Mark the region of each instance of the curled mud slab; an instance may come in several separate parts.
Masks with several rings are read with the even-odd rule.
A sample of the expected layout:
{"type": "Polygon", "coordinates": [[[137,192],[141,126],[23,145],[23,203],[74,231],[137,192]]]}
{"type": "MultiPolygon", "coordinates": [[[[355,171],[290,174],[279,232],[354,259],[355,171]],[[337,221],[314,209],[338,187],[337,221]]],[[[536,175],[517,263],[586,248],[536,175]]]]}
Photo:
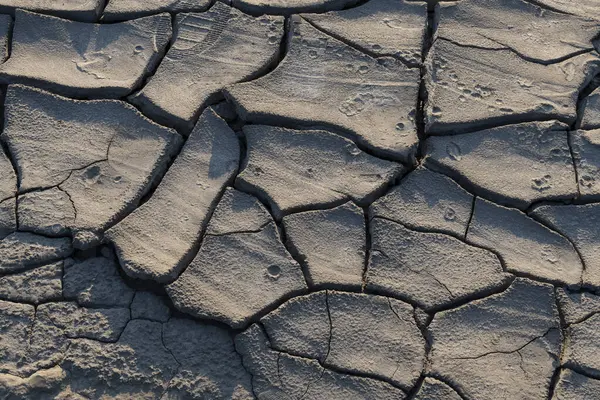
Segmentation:
{"type": "Polygon", "coordinates": [[[600,99],[600,4],[595,0],[276,0],[0,0],[0,105],[3,118],[0,136],[0,399],[313,400],[590,400],[600,398],[600,99]]]}

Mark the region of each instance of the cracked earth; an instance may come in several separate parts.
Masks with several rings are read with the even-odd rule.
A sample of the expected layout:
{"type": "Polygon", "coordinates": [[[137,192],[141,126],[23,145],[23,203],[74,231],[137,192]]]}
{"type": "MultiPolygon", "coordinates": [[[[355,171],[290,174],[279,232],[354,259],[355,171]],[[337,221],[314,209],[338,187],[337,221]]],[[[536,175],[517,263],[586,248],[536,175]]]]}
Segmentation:
{"type": "Polygon", "coordinates": [[[0,86],[3,116],[0,155],[0,399],[12,399],[453,400],[600,400],[600,0],[426,0],[0,0],[0,86]]]}

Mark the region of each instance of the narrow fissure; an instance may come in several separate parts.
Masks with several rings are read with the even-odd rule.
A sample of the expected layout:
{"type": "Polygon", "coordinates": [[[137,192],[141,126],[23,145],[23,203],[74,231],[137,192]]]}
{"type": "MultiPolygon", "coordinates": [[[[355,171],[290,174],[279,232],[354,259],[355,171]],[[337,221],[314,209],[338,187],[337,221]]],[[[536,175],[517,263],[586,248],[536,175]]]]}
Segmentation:
{"type": "Polygon", "coordinates": [[[556,327],[550,327],[543,335],[537,336],[529,340],[524,344],[513,350],[504,350],[506,351],[500,350],[490,351],[476,356],[472,356],[456,357],[451,359],[458,360],[473,360],[478,359],[492,355],[497,354],[512,354],[517,353],[523,349],[537,340],[541,339],[545,337],[552,332],[558,330],[556,327]]]}
{"type": "Polygon", "coordinates": [[[111,0],[103,0],[102,3],[98,9],[98,15],[96,21],[96,23],[98,23],[103,20],[102,19],[105,11],[111,0]]]}
{"type": "Polygon", "coordinates": [[[573,135],[571,130],[570,129],[567,133],[567,139],[569,150],[570,155],[571,157],[573,169],[575,177],[575,182],[577,193],[577,198],[581,198],[581,190],[579,182],[579,171],[578,171],[576,155],[574,151],[572,137],[573,135]]]}
{"type": "Polygon", "coordinates": [[[407,393],[406,398],[407,400],[411,400],[415,398],[423,385],[426,376],[422,372],[417,381],[413,386],[407,393]]]}
{"type": "Polygon", "coordinates": [[[518,57],[527,62],[548,66],[566,61],[577,56],[593,52],[595,48],[582,49],[558,58],[546,60],[538,59],[530,57],[494,39],[481,34],[481,36],[499,45],[501,47],[488,47],[461,43],[446,37],[441,36],[436,39],[445,41],[459,47],[484,50],[489,51],[508,51],[514,54],[518,57]]]}
{"type": "Polygon", "coordinates": [[[257,323],[261,328],[267,340],[270,349],[275,352],[288,355],[292,357],[315,361],[324,369],[340,374],[357,377],[365,378],[387,383],[396,388],[401,390],[406,394],[406,389],[400,386],[397,382],[393,382],[390,378],[370,373],[365,373],[344,369],[327,363],[325,359],[324,361],[307,357],[300,354],[296,354],[283,350],[272,348],[272,342],[263,324],[259,322],[257,323]]]}
{"type": "Polygon", "coordinates": [[[473,196],[472,201],[471,207],[471,211],[467,223],[464,236],[464,240],[467,241],[468,234],[474,217],[476,204],[477,198],[477,196],[473,196]]]}
{"type": "MultiPolygon", "coordinates": [[[[170,13],[170,19],[171,35],[163,51],[155,55],[156,59],[152,68],[147,68],[144,73],[135,86],[129,93],[129,94],[120,99],[130,104],[127,98],[143,89],[157,72],[166,56],[173,45],[176,39],[176,21],[177,15],[174,13],[170,13]]],[[[150,64],[150,61],[147,63],[150,64]]]]}
{"type": "Polygon", "coordinates": [[[417,130],[417,136],[419,140],[416,155],[416,162],[418,166],[422,163],[426,153],[426,140],[427,136],[426,131],[426,107],[428,99],[428,94],[426,82],[428,72],[427,59],[434,42],[437,29],[436,18],[436,11],[437,7],[433,6],[429,6],[427,12],[427,19],[426,34],[423,43],[420,74],[419,95],[417,102],[415,117],[415,122],[417,130]]]}
{"type": "Polygon", "coordinates": [[[411,63],[394,53],[377,53],[355,43],[342,36],[335,33],[305,18],[302,18],[303,21],[307,23],[320,32],[337,40],[341,42],[345,45],[355,50],[365,54],[371,58],[376,59],[388,57],[396,59],[400,62],[406,67],[410,69],[415,68],[420,68],[420,65],[415,63],[411,63]]]}
{"type": "Polygon", "coordinates": [[[550,381],[548,395],[547,400],[553,400],[556,387],[560,378],[561,373],[562,369],[559,365],[555,370],[552,376],[550,381]]]}
{"type": "MultiPolygon", "coordinates": [[[[5,59],[1,62],[3,63],[7,61],[11,57],[12,51],[12,44],[13,34],[15,23],[15,18],[11,16],[11,20],[6,40],[6,50],[5,59]]],[[[2,96],[5,96],[6,90],[5,86],[2,91],[2,96]]]]}
{"type": "Polygon", "coordinates": [[[362,276],[362,280],[361,291],[364,292],[366,288],[367,284],[368,274],[369,261],[371,253],[372,241],[370,226],[370,216],[369,207],[363,207],[363,211],[365,224],[365,250],[363,270],[362,276]]]}
{"type": "Polygon", "coordinates": [[[267,119],[260,123],[245,122],[245,125],[264,125],[281,128],[301,131],[312,130],[325,130],[329,133],[334,134],[351,141],[363,152],[373,157],[405,166],[407,165],[399,159],[401,158],[395,155],[393,156],[369,145],[365,140],[357,135],[354,131],[348,130],[336,125],[320,121],[315,121],[301,120],[282,116],[278,116],[267,119]]]}
{"type": "Polygon", "coordinates": [[[522,0],[524,1],[540,8],[543,10],[554,12],[565,15],[575,15],[570,13],[569,13],[548,5],[538,0],[522,0]]]}

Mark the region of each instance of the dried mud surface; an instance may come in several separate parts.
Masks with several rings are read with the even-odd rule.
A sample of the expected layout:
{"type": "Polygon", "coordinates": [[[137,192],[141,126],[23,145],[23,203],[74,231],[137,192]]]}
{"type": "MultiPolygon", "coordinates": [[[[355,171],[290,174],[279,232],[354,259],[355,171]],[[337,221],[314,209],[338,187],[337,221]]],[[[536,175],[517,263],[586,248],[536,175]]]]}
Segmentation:
{"type": "Polygon", "coordinates": [[[2,117],[0,143],[0,399],[44,399],[471,400],[588,400],[600,398],[600,4],[597,0],[420,0],[0,0],[0,85],[2,117]]]}

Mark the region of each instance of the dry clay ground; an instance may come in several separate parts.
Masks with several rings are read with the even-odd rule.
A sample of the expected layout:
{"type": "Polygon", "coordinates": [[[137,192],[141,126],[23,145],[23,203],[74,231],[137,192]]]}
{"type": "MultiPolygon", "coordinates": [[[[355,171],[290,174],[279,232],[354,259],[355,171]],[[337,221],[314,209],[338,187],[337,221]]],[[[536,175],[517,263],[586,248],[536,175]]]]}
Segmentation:
{"type": "Polygon", "coordinates": [[[228,3],[205,0],[0,0],[0,44],[4,54],[0,77],[4,97],[0,157],[0,399],[260,399],[571,400],[600,398],[600,91],[600,0],[466,0],[443,3],[395,0],[232,0],[228,3]]]}

